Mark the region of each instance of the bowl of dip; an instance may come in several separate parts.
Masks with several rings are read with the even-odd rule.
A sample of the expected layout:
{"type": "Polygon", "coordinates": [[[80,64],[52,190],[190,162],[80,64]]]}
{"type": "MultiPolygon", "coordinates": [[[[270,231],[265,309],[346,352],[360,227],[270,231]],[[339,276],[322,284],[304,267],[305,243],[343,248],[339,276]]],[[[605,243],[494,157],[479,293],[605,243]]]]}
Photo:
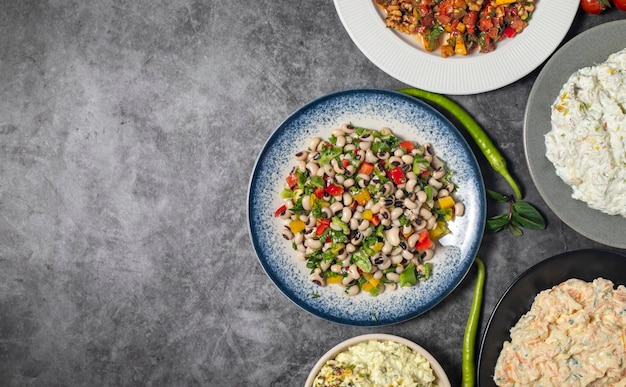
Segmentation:
{"type": "Polygon", "coordinates": [[[311,371],[305,383],[305,387],[364,385],[384,385],[389,386],[403,385],[418,385],[438,387],[447,387],[452,386],[443,368],[433,356],[422,347],[411,341],[398,336],[386,334],[365,334],[344,341],[338,344],[325,353],[317,362],[311,371]]]}

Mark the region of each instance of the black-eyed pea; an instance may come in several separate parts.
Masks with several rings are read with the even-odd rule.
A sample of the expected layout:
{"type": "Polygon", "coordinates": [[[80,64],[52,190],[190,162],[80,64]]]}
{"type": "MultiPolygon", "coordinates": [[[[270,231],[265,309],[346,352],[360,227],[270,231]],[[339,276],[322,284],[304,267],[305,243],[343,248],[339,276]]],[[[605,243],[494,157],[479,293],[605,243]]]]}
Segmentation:
{"type": "Polygon", "coordinates": [[[325,286],[325,280],[322,274],[322,272],[320,268],[316,268],[312,274],[311,273],[310,279],[311,281],[319,286],[325,286]]]}
{"type": "Polygon", "coordinates": [[[377,156],[375,155],[371,149],[367,149],[365,153],[365,161],[369,163],[376,163],[378,160],[377,156]]]}
{"type": "Polygon", "coordinates": [[[358,280],[361,276],[358,270],[358,268],[355,264],[351,264],[348,269],[348,276],[355,280],[358,280]]]}
{"type": "Polygon", "coordinates": [[[412,164],[414,159],[412,155],[409,154],[405,154],[401,156],[401,160],[402,160],[404,164],[412,164]]]}
{"type": "Polygon", "coordinates": [[[404,211],[404,209],[400,207],[397,207],[393,208],[390,214],[391,215],[391,219],[394,220],[398,219],[399,217],[403,215],[404,211]]]}
{"type": "Polygon", "coordinates": [[[359,294],[360,290],[359,286],[355,285],[351,285],[353,286],[350,286],[345,289],[345,293],[349,296],[354,296],[358,294],[359,294]]]}
{"type": "Polygon", "coordinates": [[[431,211],[426,208],[422,207],[419,212],[419,215],[422,219],[427,220],[433,217],[433,215],[431,211]]]}
{"type": "MultiPolygon", "coordinates": [[[[284,227],[282,231],[282,235],[284,239],[288,240],[292,240],[294,239],[294,235],[290,229],[289,227],[284,227]]],[[[303,234],[298,234],[301,235],[303,234]]]]}
{"type": "Polygon", "coordinates": [[[461,202],[456,202],[454,206],[454,215],[457,216],[463,216],[465,211],[465,207],[463,203],[461,202]]]}
{"type": "Polygon", "coordinates": [[[308,148],[311,152],[312,151],[316,150],[322,139],[318,137],[312,137],[309,141],[308,148]]]}
{"type": "Polygon", "coordinates": [[[382,263],[378,264],[377,263],[377,268],[382,271],[387,270],[390,266],[391,268],[391,259],[388,257],[383,257],[382,263]]]}
{"type": "Polygon", "coordinates": [[[428,261],[432,259],[434,255],[434,250],[432,249],[427,249],[423,251],[422,250],[421,257],[422,261],[428,261]]]}
{"type": "Polygon", "coordinates": [[[306,238],[308,239],[305,239],[304,243],[307,248],[310,248],[315,250],[318,249],[322,247],[322,242],[318,239],[310,238],[306,238]]]}
{"type": "Polygon", "coordinates": [[[330,205],[330,209],[333,215],[338,215],[342,212],[343,208],[345,208],[342,202],[338,201],[336,201],[330,205]]]}
{"type": "Polygon", "coordinates": [[[450,195],[450,193],[447,189],[443,188],[444,189],[439,190],[437,194],[437,197],[440,198],[445,197],[450,195]]]}
{"type": "Polygon", "coordinates": [[[295,159],[299,161],[303,161],[307,159],[309,154],[309,152],[307,151],[300,151],[295,154],[295,159]]]}
{"type": "Polygon", "coordinates": [[[434,216],[427,220],[426,229],[431,230],[435,229],[437,226],[437,218],[434,216]]]}
{"type": "Polygon", "coordinates": [[[410,192],[414,192],[415,189],[417,185],[417,180],[412,178],[409,178],[406,183],[405,186],[406,191],[410,192]]]}
{"type": "Polygon", "coordinates": [[[350,243],[348,243],[345,248],[347,252],[348,253],[350,254],[356,251],[356,246],[350,243]]]}
{"type": "Polygon", "coordinates": [[[313,162],[308,162],[306,165],[306,169],[309,171],[310,175],[314,176],[317,175],[318,169],[319,171],[319,166],[317,163],[313,162]]]}
{"type": "Polygon", "coordinates": [[[385,231],[385,237],[388,242],[393,246],[398,246],[400,242],[399,233],[399,227],[393,227],[390,229],[385,231]]]}
{"type": "Polygon", "coordinates": [[[402,253],[400,251],[400,253],[396,255],[392,255],[390,258],[392,264],[396,264],[396,265],[401,263],[403,259],[402,253]]]}
{"type": "Polygon", "coordinates": [[[440,181],[433,176],[429,178],[428,183],[431,186],[437,189],[437,190],[441,188],[443,185],[441,181],[440,181]]]}
{"type": "Polygon", "coordinates": [[[346,144],[346,139],[344,135],[340,135],[342,136],[336,136],[336,142],[335,146],[340,147],[344,147],[346,144]]]}
{"type": "Polygon", "coordinates": [[[417,243],[419,239],[419,234],[420,233],[416,232],[412,234],[411,234],[407,240],[408,247],[411,249],[415,248],[415,246],[417,243]]]}
{"type": "Polygon", "coordinates": [[[398,273],[392,272],[390,272],[386,274],[386,278],[390,281],[394,282],[395,283],[399,282],[399,280],[400,278],[398,273]]]}

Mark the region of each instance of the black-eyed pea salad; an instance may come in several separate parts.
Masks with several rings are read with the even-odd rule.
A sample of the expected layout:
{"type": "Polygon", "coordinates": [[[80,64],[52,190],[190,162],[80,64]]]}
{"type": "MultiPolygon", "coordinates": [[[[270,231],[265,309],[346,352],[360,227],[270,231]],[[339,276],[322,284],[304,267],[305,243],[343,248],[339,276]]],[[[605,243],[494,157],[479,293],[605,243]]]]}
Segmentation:
{"type": "Polygon", "coordinates": [[[281,194],[284,203],[273,215],[284,220],[282,234],[310,270],[310,279],[319,286],[334,285],[343,287],[346,295],[355,295],[363,291],[375,296],[386,290],[415,285],[429,278],[433,269],[432,261],[437,240],[449,232],[448,223],[464,213],[464,204],[453,197],[456,187],[450,178],[451,174],[444,161],[437,156],[432,144],[401,140],[387,127],[376,130],[345,124],[333,131],[329,139],[311,138],[308,147],[294,155],[297,163],[285,180],[285,186],[281,194]]]}

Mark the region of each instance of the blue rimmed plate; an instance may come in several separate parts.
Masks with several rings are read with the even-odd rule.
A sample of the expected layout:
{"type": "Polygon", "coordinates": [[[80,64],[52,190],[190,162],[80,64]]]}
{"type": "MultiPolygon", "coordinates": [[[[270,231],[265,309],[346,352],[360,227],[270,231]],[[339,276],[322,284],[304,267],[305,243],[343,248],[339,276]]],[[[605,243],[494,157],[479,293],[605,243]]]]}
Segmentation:
{"type": "Polygon", "coordinates": [[[303,309],[321,318],[341,324],[361,326],[379,326],[397,323],[413,318],[431,309],[449,295],[462,280],[469,270],[482,239],[486,215],[485,188],[477,161],[466,141],[454,126],[440,113],[428,105],[414,98],[396,92],[376,89],[354,89],[336,92],[312,101],[296,111],[278,127],[267,141],[258,157],[251,178],[248,195],[248,225],[251,239],[260,263],[269,277],[288,298],[303,309]],[[451,233],[442,239],[433,258],[434,269],[432,277],[416,286],[385,292],[376,297],[364,293],[350,298],[336,285],[320,287],[308,280],[310,272],[303,261],[298,260],[289,242],[281,236],[282,221],[273,217],[274,211],[283,204],[279,196],[285,178],[295,164],[294,154],[306,148],[309,138],[316,136],[328,138],[334,128],[340,127],[344,122],[379,130],[383,126],[389,127],[400,139],[432,143],[438,156],[444,160],[453,172],[453,180],[458,185],[457,197],[464,203],[466,210],[464,216],[456,218],[450,225],[451,233]]]}

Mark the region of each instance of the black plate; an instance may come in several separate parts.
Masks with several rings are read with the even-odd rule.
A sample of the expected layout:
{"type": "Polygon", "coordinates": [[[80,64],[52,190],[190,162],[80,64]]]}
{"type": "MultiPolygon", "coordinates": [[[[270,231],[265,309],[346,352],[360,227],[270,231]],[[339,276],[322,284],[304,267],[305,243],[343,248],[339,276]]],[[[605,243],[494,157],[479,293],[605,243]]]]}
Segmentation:
{"type": "Polygon", "coordinates": [[[538,263],[519,276],[505,292],[497,304],[490,318],[481,343],[478,367],[478,386],[496,386],[492,378],[496,363],[504,342],[510,339],[509,330],[530,308],[536,295],[543,290],[548,289],[570,278],[576,278],[587,281],[591,281],[599,277],[611,280],[616,286],[621,284],[626,285],[626,256],[602,250],[582,250],[559,254],[538,263]]]}

